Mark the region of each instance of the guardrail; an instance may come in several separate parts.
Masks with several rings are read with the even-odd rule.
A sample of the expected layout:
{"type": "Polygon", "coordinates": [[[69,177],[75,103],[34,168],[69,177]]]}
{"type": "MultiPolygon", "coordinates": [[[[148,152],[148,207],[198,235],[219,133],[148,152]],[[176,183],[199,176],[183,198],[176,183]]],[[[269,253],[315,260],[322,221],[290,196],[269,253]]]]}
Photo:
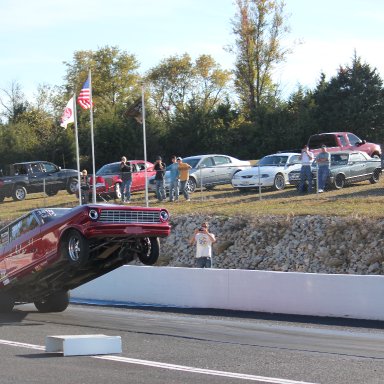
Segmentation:
{"type": "Polygon", "coordinates": [[[127,304],[181,307],[222,309],[274,313],[377,320],[384,320],[384,307],[381,302],[384,295],[384,276],[372,275],[346,275],[244,270],[181,268],[169,267],[124,266],[112,272],[88,283],[72,291],[71,295],[74,302],[93,302],[102,301],[111,304],[127,304]]]}

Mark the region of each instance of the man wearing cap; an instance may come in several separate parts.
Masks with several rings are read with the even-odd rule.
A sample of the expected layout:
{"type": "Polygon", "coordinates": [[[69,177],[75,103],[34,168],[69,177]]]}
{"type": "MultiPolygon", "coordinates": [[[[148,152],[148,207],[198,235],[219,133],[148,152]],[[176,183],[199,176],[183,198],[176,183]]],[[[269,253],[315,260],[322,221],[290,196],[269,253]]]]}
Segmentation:
{"type": "Polygon", "coordinates": [[[330,160],[330,154],[327,150],[326,146],[322,144],[321,151],[318,155],[317,154],[316,161],[318,168],[318,176],[317,174],[318,182],[318,192],[320,193],[324,192],[325,187],[327,179],[329,174],[330,160]]]}
{"type": "Polygon", "coordinates": [[[187,163],[183,163],[182,159],[181,157],[177,157],[178,169],[179,169],[180,189],[184,196],[186,201],[190,201],[189,193],[187,187],[187,183],[189,179],[189,171],[192,167],[187,163]]]}
{"type": "Polygon", "coordinates": [[[156,193],[158,201],[160,202],[166,199],[165,184],[164,177],[166,169],[166,165],[162,160],[161,156],[157,156],[156,161],[154,166],[154,170],[156,171],[155,179],[156,183],[156,193]]]}
{"type": "Polygon", "coordinates": [[[178,164],[176,160],[176,156],[175,155],[171,157],[171,161],[172,163],[169,167],[170,175],[169,196],[169,201],[172,202],[176,202],[178,201],[179,193],[179,173],[178,164]]]}

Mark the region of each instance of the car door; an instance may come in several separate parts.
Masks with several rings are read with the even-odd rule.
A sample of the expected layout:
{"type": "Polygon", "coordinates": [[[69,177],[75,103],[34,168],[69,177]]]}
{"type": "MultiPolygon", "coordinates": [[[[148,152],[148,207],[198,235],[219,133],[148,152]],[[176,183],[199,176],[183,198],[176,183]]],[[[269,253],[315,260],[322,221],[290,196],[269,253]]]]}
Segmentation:
{"type": "Polygon", "coordinates": [[[366,173],[365,168],[366,170],[366,162],[364,158],[358,153],[351,153],[349,157],[349,177],[352,181],[360,178],[366,173]]]}
{"type": "Polygon", "coordinates": [[[35,216],[31,213],[9,226],[9,240],[6,258],[5,259],[5,264],[7,276],[16,276],[27,268],[32,268],[40,261],[43,256],[42,249],[40,245],[41,240],[40,227],[35,216]]]}
{"type": "Polygon", "coordinates": [[[214,182],[216,184],[227,184],[231,182],[232,176],[235,171],[235,168],[230,158],[226,156],[220,155],[215,155],[214,158],[215,167],[214,182]]]}
{"type": "Polygon", "coordinates": [[[197,165],[196,175],[197,183],[197,187],[215,184],[215,171],[216,173],[215,166],[213,156],[206,156],[208,157],[203,157],[197,165]]]}
{"type": "Polygon", "coordinates": [[[131,163],[132,173],[132,178],[131,191],[133,191],[142,190],[145,183],[144,176],[142,172],[140,172],[138,167],[136,163],[131,163]]]}
{"type": "Polygon", "coordinates": [[[57,191],[63,189],[64,189],[64,181],[60,180],[58,173],[59,173],[59,169],[55,164],[47,162],[41,162],[40,165],[42,173],[41,176],[43,183],[43,190],[47,191],[52,190],[57,191]]]}

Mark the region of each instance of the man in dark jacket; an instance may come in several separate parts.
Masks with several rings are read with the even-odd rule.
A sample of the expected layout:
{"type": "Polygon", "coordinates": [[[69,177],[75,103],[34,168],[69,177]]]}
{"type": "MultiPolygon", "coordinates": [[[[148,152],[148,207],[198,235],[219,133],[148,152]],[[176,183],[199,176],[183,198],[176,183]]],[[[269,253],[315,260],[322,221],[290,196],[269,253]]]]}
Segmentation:
{"type": "Polygon", "coordinates": [[[165,180],[164,180],[166,168],[166,164],[162,161],[162,157],[158,156],[155,163],[154,168],[156,172],[155,178],[156,184],[156,193],[158,201],[160,202],[166,199],[165,184],[165,180]]]}
{"type": "Polygon", "coordinates": [[[121,197],[122,203],[130,203],[131,192],[132,176],[132,169],[131,165],[127,160],[125,156],[124,155],[121,159],[120,168],[122,182],[121,191],[121,197]]]}

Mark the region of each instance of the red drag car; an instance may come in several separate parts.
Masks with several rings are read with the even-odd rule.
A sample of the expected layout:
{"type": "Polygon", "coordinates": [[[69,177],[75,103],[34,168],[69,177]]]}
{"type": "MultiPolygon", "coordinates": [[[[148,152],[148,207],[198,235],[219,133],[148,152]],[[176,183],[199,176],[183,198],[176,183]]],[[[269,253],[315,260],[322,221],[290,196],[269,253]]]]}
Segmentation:
{"type": "MultiPolygon", "coordinates": [[[[99,200],[121,199],[122,192],[121,187],[122,179],[121,181],[120,162],[116,162],[107,164],[100,168],[96,173],[96,193],[99,200]]],[[[146,162],[143,160],[128,160],[131,164],[133,172],[132,173],[132,180],[131,191],[133,192],[143,190],[145,189],[145,179],[155,175],[156,171],[154,171],[154,164],[150,162],[146,162]]],[[[93,179],[91,176],[90,180],[89,197],[90,202],[92,199],[92,191],[93,179]]]]}
{"type": "Polygon", "coordinates": [[[12,310],[15,304],[33,302],[40,312],[60,312],[67,308],[69,301],[68,291],[111,271],[137,258],[144,264],[151,265],[158,260],[160,249],[159,239],[170,234],[169,214],[167,210],[159,208],[132,207],[104,204],[91,204],[68,208],[52,208],[36,209],[0,229],[0,312],[7,312],[12,310]]]}

